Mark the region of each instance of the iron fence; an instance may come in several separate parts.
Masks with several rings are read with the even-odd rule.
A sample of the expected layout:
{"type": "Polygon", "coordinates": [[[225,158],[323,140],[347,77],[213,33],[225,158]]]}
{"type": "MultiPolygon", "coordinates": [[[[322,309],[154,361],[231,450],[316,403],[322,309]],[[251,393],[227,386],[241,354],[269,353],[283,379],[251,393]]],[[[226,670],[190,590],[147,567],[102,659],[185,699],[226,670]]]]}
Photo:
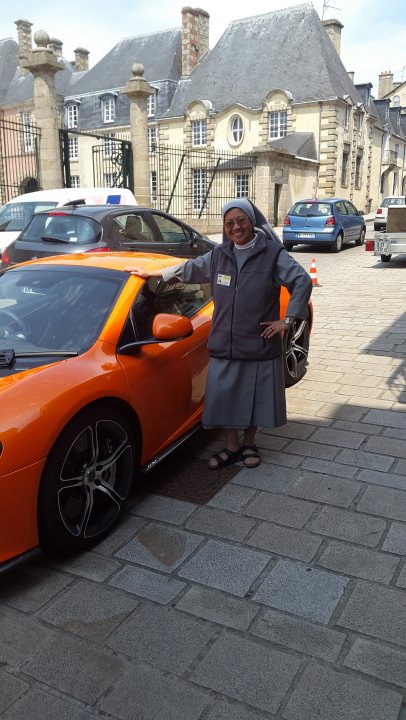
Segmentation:
{"type": "Polygon", "coordinates": [[[37,190],[41,188],[39,156],[40,144],[40,129],[32,124],[30,120],[22,122],[0,118],[0,204],[4,204],[18,195],[37,190]]]}
{"type": "Polygon", "coordinates": [[[62,168],[64,187],[82,187],[86,186],[128,188],[133,191],[132,153],[130,141],[120,136],[107,134],[99,134],[71,129],[62,129],[60,132],[62,168]]]}

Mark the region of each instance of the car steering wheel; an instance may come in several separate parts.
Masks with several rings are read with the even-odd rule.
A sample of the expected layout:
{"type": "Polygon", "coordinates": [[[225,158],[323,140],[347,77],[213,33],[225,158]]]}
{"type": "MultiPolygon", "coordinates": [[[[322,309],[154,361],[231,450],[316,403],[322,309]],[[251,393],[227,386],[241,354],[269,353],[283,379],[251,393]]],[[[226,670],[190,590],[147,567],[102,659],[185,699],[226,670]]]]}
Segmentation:
{"type": "Polygon", "coordinates": [[[28,328],[24,321],[19,318],[15,313],[7,308],[0,308],[0,315],[3,314],[7,316],[16,324],[18,329],[26,336],[28,333],[28,328]]]}

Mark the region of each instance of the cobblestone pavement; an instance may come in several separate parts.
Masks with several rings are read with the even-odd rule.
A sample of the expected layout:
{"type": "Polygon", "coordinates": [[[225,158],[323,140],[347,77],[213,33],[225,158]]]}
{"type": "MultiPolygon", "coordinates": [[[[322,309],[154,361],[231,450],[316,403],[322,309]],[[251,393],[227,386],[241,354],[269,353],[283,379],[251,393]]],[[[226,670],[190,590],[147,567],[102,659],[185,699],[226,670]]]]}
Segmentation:
{"type": "MultiPolygon", "coordinates": [[[[350,247],[338,254],[308,249],[294,255],[307,269],[315,256],[319,286],[314,289],[315,322],[308,373],[299,385],[288,390],[289,425],[273,431],[263,429],[258,438],[264,461],[255,471],[243,468],[204,507],[155,495],[135,496],[124,520],[112,535],[88,553],[57,564],[42,557],[0,578],[0,716],[2,720],[89,720],[100,717],[133,720],[405,720],[406,658],[406,360],[406,260],[395,260],[384,266],[362,248],[350,247]]],[[[205,458],[222,445],[213,440],[201,450],[192,441],[187,448],[205,458]]]]}

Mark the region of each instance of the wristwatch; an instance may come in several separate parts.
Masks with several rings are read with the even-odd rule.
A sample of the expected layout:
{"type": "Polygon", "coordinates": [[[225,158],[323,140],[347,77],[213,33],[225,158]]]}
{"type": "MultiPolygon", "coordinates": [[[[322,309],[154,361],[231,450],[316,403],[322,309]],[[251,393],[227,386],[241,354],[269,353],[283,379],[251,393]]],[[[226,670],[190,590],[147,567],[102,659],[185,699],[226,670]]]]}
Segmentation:
{"type": "Polygon", "coordinates": [[[284,323],[289,326],[293,324],[295,319],[296,318],[290,317],[285,317],[284,319],[284,323]]]}

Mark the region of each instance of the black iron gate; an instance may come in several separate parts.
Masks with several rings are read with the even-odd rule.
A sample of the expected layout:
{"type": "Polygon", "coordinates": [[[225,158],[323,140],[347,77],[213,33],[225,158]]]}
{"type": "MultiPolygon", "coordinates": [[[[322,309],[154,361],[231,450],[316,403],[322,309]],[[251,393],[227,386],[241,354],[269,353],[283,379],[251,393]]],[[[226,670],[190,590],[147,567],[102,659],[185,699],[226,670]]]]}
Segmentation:
{"type": "Polygon", "coordinates": [[[253,153],[240,153],[209,148],[201,149],[162,145],[155,145],[150,150],[151,196],[153,205],[179,217],[188,218],[220,218],[222,205],[232,197],[248,197],[255,202],[255,174],[257,158],[253,153]]]}
{"type": "Polygon", "coordinates": [[[64,186],[69,187],[91,186],[100,187],[113,187],[128,188],[133,191],[132,152],[130,141],[121,137],[104,134],[104,135],[81,131],[60,129],[62,171],[64,186]]]}
{"type": "Polygon", "coordinates": [[[27,120],[19,122],[0,118],[0,205],[21,194],[41,189],[39,157],[40,141],[40,129],[31,124],[30,116],[27,112],[27,120]]]}

